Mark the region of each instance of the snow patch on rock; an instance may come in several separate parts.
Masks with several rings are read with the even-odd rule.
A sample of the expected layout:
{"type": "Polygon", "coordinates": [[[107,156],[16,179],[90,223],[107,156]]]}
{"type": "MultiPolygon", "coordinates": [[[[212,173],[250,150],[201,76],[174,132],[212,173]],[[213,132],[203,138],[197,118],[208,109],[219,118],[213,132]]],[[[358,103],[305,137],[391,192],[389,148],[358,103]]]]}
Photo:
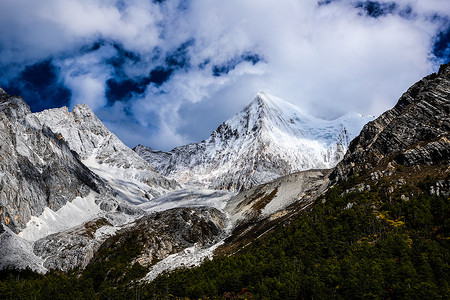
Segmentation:
{"type": "Polygon", "coordinates": [[[67,202],[64,206],[57,211],[54,211],[46,206],[43,213],[39,217],[32,216],[30,221],[26,224],[26,228],[17,235],[29,241],[35,241],[51,234],[63,231],[75,226],[82,224],[100,215],[102,211],[95,201],[96,193],[92,192],[85,198],[78,197],[71,202],[67,202]]]}
{"type": "Polygon", "coordinates": [[[165,272],[169,272],[181,268],[192,268],[199,265],[207,259],[212,259],[214,252],[218,247],[225,242],[221,241],[208,248],[201,249],[197,245],[187,248],[180,252],[171,255],[156,264],[152,267],[150,271],[142,280],[148,282],[153,280],[159,275],[165,272]]]}

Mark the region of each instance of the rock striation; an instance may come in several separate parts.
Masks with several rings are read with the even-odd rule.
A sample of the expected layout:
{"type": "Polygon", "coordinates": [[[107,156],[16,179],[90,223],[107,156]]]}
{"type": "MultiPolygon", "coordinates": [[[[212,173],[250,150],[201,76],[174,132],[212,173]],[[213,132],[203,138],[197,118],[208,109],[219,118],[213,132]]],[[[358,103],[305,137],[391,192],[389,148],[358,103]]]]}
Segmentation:
{"type": "Polygon", "coordinates": [[[395,106],[381,115],[381,116],[365,125],[360,134],[350,143],[349,150],[342,161],[338,165],[332,175],[335,180],[348,177],[353,174],[358,173],[392,162],[405,166],[450,164],[450,64],[441,65],[439,72],[427,76],[408,89],[400,98],[395,106]]]}
{"type": "Polygon", "coordinates": [[[13,232],[17,233],[23,229],[32,216],[39,216],[47,206],[53,210],[57,210],[77,197],[84,197],[93,192],[99,194],[111,192],[98,176],[89,170],[80,160],[79,155],[72,151],[64,140],[41,122],[36,116],[32,114],[28,105],[19,97],[7,95],[3,90],[0,94],[0,222],[10,228],[13,232]]]}

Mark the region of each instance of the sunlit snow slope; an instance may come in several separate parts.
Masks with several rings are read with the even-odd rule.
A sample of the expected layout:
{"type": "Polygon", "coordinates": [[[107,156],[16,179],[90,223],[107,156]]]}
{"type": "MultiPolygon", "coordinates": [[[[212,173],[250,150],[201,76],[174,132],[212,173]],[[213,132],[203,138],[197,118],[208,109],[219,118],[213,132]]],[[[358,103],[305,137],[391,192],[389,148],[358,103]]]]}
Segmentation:
{"type": "Polygon", "coordinates": [[[274,179],[280,176],[303,170],[332,168],[342,159],[348,147],[349,143],[360,131],[365,123],[373,119],[373,116],[364,116],[354,113],[349,113],[335,120],[323,120],[303,113],[299,108],[284,100],[264,93],[258,93],[255,99],[242,111],[218,127],[209,138],[199,143],[178,147],[169,152],[156,151],[140,145],[135,148],[136,152],[153,165],[160,173],[185,184],[197,184],[211,188],[219,189],[242,190],[274,179]]]}

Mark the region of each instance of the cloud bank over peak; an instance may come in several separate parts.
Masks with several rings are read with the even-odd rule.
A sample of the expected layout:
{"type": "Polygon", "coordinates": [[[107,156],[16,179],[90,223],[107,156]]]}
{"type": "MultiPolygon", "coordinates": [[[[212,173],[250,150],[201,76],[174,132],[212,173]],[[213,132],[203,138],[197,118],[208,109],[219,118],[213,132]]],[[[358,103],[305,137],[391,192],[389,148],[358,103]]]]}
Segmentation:
{"type": "Polygon", "coordinates": [[[138,1],[104,0],[97,1],[77,0],[1,0],[0,6],[0,84],[8,93],[21,94],[35,111],[63,105],[73,106],[79,103],[89,104],[108,127],[131,147],[139,143],[166,150],[178,145],[202,140],[221,123],[248,104],[258,91],[265,91],[283,98],[322,118],[334,118],[348,111],[377,115],[391,107],[405,89],[423,76],[437,69],[440,63],[448,62],[450,53],[450,4],[447,0],[357,1],[329,0],[322,1],[288,0],[282,2],[269,0],[227,1],[193,0],[138,1]]]}

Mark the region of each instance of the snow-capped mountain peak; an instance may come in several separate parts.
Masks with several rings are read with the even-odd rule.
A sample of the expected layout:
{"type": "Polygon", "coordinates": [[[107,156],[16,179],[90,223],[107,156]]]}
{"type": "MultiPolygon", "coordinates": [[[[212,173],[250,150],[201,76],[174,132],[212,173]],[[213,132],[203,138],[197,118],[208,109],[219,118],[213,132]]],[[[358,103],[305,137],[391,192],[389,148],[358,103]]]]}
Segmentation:
{"type": "MultiPolygon", "coordinates": [[[[256,115],[262,125],[262,131],[269,131],[273,134],[283,132],[283,133],[307,140],[315,140],[327,147],[336,142],[336,137],[345,130],[349,138],[352,139],[358,134],[364,124],[374,118],[371,116],[364,116],[357,113],[349,112],[339,118],[332,120],[324,120],[305,113],[298,107],[287,101],[260,91],[256,97],[244,110],[257,111],[256,115]]],[[[349,141],[340,141],[347,148],[349,141]]]]}
{"type": "Polygon", "coordinates": [[[231,119],[225,122],[231,126],[236,126],[235,121],[239,121],[243,120],[247,122],[243,127],[250,131],[265,130],[263,131],[271,130],[275,128],[281,128],[290,133],[298,135],[302,133],[288,124],[294,122],[297,120],[305,119],[304,115],[299,108],[282,99],[260,92],[250,104],[240,113],[231,119]],[[294,111],[296,118],[285,118],[291,115],[294,111]]]}
{"type": "Polygon", "coordinates": [[[322,120],[306,114],[298,107],[280,98],[262,92],[257,94],[253,101],[240,112],[214,130],[209,138],[199,143],[178,147],[169,152],[157,152],[142,146],[136,147],[135,151],[149,162],[153,164],[155,168],[163,174],[186,184],[200,184],[206,187],[239,190],[272,180],[280,176],[303,170],[314,169],[324,169],[334,167],[343,157],[350,141],[358,134],[364,124],[370,121],[373,117],[364,117],[358,114],[347,114],[335,120],[322,120]]]}

